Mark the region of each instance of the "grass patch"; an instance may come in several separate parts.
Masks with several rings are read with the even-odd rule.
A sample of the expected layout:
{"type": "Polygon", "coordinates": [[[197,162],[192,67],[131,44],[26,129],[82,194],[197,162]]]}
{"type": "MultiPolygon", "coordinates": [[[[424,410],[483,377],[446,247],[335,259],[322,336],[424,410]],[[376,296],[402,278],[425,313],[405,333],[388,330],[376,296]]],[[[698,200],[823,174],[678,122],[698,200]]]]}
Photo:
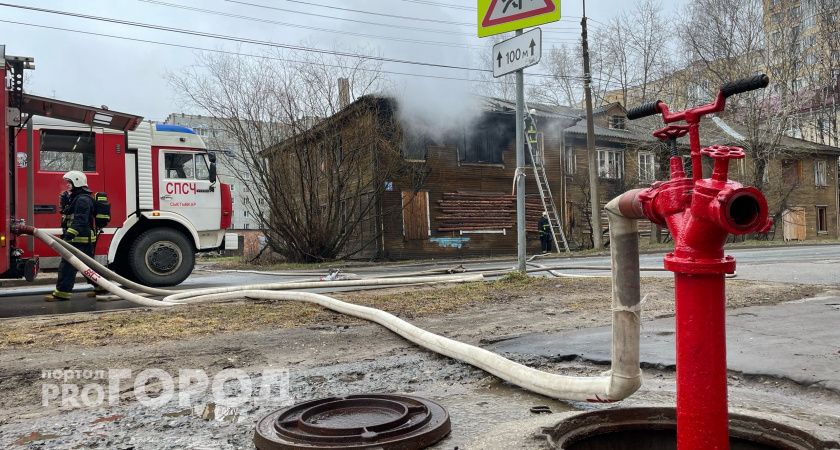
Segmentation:
{"type": "MultiPolygon", "coordinates": [[[[0,348],[19,347],[52,347],[64,345],[96,346],[117,343],[145,343],[166,340],[176,340],[221,333],[274,328],[292,328],[332,322],[340,319],[344,323],[361,320],[341,316],[318,306],[289,301],[242,301],[238,302],[182,306],[163,309],[137,309],[103,314],[75,316],[71,319],[61,318],[23,318],[0,323],[0,348]]],[[[404,318],[412,318],[450,312],[467,305],[474,305],[480,302],[505,300],[526,294],[530,287],[546,283],[546,279],[514,275],[495,282],[479,282],[407,289],[397,293],[392,290],[365,291],[335,294],[337,299],[382,309],[404,318]]]]}
{"type": "MultiPolygon", "coordinates": [[[[165,309],[138,309],[96,314],[76,314],[71,316],[22,318],[0,321],[0,348],[58,348],[69,345],[92,347],[103,345],[136,343],[143,344],[168,340],[181,340],[224,333],[332,325],[361,324],[367,322],[326,310],[318,306],[292,301],[243,301],[237,302],[179,306],[165,309]]],[[[495,281],[404,287],[329,294],[341,300],[384,310],[406,320],[457,313],[481,317],[487,309],[483,305],[492,306],[503,315],[512,314],[526,304],[537,315],[544,307],[585,315],[587,322],[596,316],[608,324],[611,284],[610,278],[564,278],[530,277],[513,272],[495,281]]],[[[732,308],[761,304],[770,304],[812,296],[826,289],[820,286],[757,282],[744,280],[728,280],[727,285],[727,307],[732,308]]],[[[674,313],[673,277],[643,278],[642,295],[651,294],[645,303],[643,317],[648,318],[674,313]]]]}

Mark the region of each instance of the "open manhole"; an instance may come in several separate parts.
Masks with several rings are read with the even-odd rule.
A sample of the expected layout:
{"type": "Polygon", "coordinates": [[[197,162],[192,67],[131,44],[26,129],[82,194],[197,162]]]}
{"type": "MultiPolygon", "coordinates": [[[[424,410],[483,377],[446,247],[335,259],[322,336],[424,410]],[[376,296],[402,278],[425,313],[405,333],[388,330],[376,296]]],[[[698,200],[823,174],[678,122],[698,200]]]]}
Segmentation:
{"type": "MultiPolygon", "coordinates": [[[[574,415],[564,420],[555,426],[544,431],[554,448],[564,450],[676,450],[676,410],[672,407],[637,407],[633,408],[620,408],[588,412],[574,415]]],[[[755,417],[744,414],[730,413],[730,450],[817,450],[840,449],[840,444],[835,441],[826,441],[799,429],[763,418],[755,417]]]]}
{"type": "Polygon", "coordinates": [[[259,450],[292,449],[360,449],[367,448],[412,450],[425,448],[439,441],[449,433],[451,428],[448,412],[441,406],[431,401],[417,397],[401,395],[372,394],[327,398],[305,402],[270,413],[258,422],[254,438],[255,447],[259,450]]]}

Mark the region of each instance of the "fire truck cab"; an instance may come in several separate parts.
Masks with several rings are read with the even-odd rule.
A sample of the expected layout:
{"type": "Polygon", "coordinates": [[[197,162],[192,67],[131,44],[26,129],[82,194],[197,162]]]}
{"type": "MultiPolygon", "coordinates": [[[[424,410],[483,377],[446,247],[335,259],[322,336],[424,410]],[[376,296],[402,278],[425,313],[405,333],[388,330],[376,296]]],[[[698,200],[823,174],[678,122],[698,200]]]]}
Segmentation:
{"type": "MultiPolygon", "coordinates": [[[[26,94],[8,85],[0,94],[3,105],[4,156],[0,165],[6,177],[0,197],[6,199],[0,207],[4,225],[0,230],[0,271],[7,277],[30,276],[27,269],[36,261],[42,268],[56,268],[60,257],[45,244],[32,238],[10,235],[10,223],[23,221],[57,236],[61,235],[59,195],[63,187],[62,175],[70,170],[79,170],[86,174],[91,191],[107,193],[111,206],[111,221],[98,237],[95,252],[96,259],[125,276],[150,286],[170,286],[182,282],[193,270],[196,252],[223,248],[226,228],[230,226],[232,215],[232,200],[229,186],[217,178],[214,159],[199,136],[189,128],[145,121],[138,116],[26,94]]],[[[18,75],[15,67],[7,61],[3,72],[11,71],[13,82],[18,75]]]]}

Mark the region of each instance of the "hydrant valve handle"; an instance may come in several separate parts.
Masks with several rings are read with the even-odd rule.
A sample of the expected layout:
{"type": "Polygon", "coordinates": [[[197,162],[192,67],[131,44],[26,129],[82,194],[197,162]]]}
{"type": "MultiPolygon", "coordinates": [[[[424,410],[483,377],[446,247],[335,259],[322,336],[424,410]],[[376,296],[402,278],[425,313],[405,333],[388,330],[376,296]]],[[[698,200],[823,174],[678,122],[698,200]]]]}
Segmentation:
{"type": "Polygon", "coordinates": [[[741,159],[745,158],[745,153],[742,148],[738,147],[721,145],[714,145],[714,146],[703,148],[700,153],[703,155],[716,159],[741,159]]]}
{"type": "Polygon", "coordinates": [[[666,141],[683,137],[688,133],[690,127],[686,126],[670,125],[663,128],[653,132],[652,135],[661,141],[665,142],[666,141]]]}

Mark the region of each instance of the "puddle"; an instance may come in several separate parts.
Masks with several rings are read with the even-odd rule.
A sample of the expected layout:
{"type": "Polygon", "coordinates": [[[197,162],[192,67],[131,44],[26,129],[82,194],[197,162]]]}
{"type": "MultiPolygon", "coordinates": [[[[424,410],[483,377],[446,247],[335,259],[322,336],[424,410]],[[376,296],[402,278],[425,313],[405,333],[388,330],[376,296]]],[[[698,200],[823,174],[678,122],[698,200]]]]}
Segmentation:
{"type": "Polygon", "coordinates": [[[23,446],[29,443],[59,438],[59,435],[51,434],[43,434],[37,431],[35,431],[27,435],[22,437],[15,441],[14,444],[15,445],[23,446]]]}

